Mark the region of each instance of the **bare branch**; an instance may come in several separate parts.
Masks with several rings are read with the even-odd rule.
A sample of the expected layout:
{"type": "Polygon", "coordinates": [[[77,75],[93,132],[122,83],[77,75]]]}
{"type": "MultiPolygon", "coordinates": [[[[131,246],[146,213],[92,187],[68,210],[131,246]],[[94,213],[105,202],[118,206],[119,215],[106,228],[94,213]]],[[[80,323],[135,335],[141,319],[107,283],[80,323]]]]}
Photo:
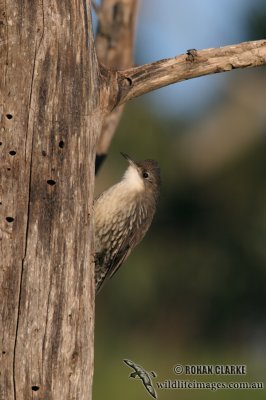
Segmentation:
{"type": "Polygon", "coordinates": [[[212,48],[199,51],[195,50],[188,50],[187,53],[170,59],[165,59],[149,64],[117,72],[117,97],[115,106],[123,104],[129,100],[154,90],[174,83],[206,75],[217,73],[230,71],[239,68],[248,68],[266,65],[266,40],[260,40],[258,41],[244,42],[236,45],[232,45],[219,48],[212,48]]]}
{"type": "MultiPolygon", "coordinates": [[[[137,12],[138,0],[102,0],[101,6],[97,8],[97,15],[99,19],[96,40],[96,50],[99,61],[105,66],[112,70],[129,68],[132,64],[133,60],[133,51],[135,24],[136,16],[137,12]]],[[[116,108],[109,114],[105,117],[100,138],[98,142],[96,164],[96,173],[104,159],[122,114],[124,105],[116,108]]]]}

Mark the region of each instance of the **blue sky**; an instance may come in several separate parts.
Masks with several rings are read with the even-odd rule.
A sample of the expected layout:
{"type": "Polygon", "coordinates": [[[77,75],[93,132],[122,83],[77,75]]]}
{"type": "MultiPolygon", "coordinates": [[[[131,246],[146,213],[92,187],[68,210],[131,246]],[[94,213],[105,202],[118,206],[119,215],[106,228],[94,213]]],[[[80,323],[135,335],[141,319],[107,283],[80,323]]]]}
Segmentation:
{"type": "MultiPolygon", "coordinates": [[[[184,1],[178,0],[140,0],[140,5],[137,30],[136,45],[136,63],[141,64],[151,62],[163,58],[173,57],[178,54],[185,53],[187,49],[193,48],[200,49],[212,47],[218,47],[247,40],[245,29],[246,15],[251,6],[256,4],[256,0],[188,0],[184,1]]],[[[156,111],[165,114],[185,114],[190,113],[192,109],[200,109],[210,102],[223,85],[224,79],[228,79],[226,73],[192,80],[173,85],[145,96],[146,100],[151,101],[156,111]]]]}

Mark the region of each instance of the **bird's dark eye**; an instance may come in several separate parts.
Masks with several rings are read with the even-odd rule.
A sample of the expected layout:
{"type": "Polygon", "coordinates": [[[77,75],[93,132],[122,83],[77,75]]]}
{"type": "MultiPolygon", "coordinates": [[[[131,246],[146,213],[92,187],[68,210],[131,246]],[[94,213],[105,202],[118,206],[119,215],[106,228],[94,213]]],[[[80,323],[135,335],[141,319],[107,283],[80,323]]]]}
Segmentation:
{"type": "Polygon", "coordinates": [[[144,171],[143,174],[143,178],[148,178],[149,176],[148,172],[144,171]]]}

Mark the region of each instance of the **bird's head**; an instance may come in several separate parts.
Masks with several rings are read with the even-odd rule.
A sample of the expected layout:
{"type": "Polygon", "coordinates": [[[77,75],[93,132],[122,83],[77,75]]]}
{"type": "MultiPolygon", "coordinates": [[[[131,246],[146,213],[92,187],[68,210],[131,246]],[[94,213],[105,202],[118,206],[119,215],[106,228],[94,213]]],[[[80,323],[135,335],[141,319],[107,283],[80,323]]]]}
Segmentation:
{"type": "Polygon", "coordinates": [[[160,176],[160,169],[158,164],[156,161],[149,159],[139,162],[135,161],[130,157],[126,154],[121,152],[121,155],[129,162],[129,166],[124,175],[124,180],[131,186],[133,190],[140,192],[144,192],[152,194],[157,199],[159,196],[160,185],[161,181],[160,176]]]}

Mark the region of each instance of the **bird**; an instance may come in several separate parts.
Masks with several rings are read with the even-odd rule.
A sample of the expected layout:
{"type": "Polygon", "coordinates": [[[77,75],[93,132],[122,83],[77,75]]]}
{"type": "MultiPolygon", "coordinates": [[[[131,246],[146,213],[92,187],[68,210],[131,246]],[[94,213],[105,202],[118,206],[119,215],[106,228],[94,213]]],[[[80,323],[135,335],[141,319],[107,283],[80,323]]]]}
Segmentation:
{"type": "Polygon", "coordinates": [[[120,181],[99,195],[94,202],[94,221],[95,269],[95,289],[97,295],[103,285],[115,274],[128,257],[134,248],[138,245],[145,235],[151,225],[159,200],[161,182],[159,165],[155,160],[149,159],[140,162],[135,161],[128,155],[121,152],[121,155],[128,161],[128,167],[125,172],[120,181]]]}

